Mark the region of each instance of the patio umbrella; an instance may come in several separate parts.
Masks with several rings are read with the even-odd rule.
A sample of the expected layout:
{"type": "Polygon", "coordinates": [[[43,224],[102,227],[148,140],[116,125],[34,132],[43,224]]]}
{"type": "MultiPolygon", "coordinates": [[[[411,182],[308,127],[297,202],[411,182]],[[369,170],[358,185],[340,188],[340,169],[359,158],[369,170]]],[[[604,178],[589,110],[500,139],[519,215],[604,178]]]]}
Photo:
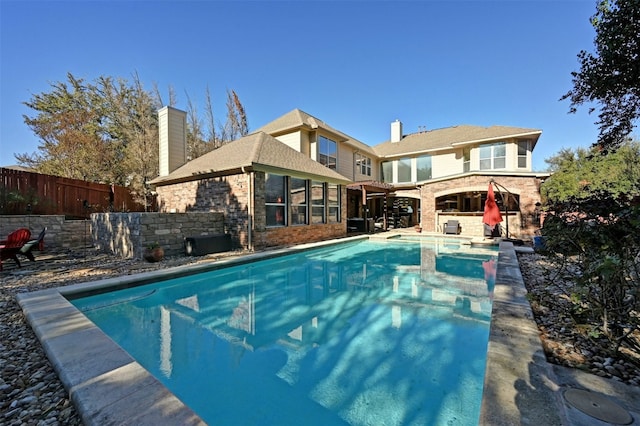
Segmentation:
{"type": "Polygon", "coordinates": [[[483,222],[489,226],[493,229],[495,225],[503,221],[502,215],[500,209],[496,203],[494,193],[493,186],[490,182],[488,190],[487,197],[485,202],[483,218],[483,222]]]}

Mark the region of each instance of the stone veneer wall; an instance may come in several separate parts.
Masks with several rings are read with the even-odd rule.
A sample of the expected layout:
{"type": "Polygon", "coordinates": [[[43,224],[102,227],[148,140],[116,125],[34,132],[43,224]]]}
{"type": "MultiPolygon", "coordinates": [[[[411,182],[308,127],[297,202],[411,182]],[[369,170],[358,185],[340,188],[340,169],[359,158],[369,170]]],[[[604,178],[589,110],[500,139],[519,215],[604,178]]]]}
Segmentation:
{"type": "MultiPolygon", "coordinates": [[[[509,215],[509,228],[510,236],[520,238],[533,235],[538,228],[538,224],[535,219],[535,204],[540,201],[540,189],[541,179],[534,177],[475,175],[471,175],[460,178],[431,183],[421,187],[421,221],[424,232],[442,232],[441,225],[446,221],[446,217],[438,217],[441,213],[435,211],[435,199],[442,194],[465,191],[469,189],[487,191],[491,177],[501,186],[507,188],[512,194],[519,195],[520,215],[509,215]]],[[[475,218],[469,218],[462,213],[460,217],[463,228],[462,235],[475,236],[482,236],[482,217],[478,218],[479,228],[475,227],[475,218]],[[466,220],[473,221],[465,224],[466,220]]]]}
{"type": "Polygon", "coordinates": [[[248,244],[247,230],[248,216],[247,203],[251,174],[239,174],[229,176],[179,183],[157,187],[158,201],[161,211],[166,212],[215,212],[224,214],[224,226],[225,232],[231,234],[233,246],[246,248],[248,244]]]}
{"type": "Polygon", "coordinates": [[[146,247],[156,242],[163,247],[166,255],[184,255],[184,238],[194,236],[221,234],[225,232],[223,213],[207,212],[191,212],[189,213],[95,213],[91,215],[91,234],[96,248],[102,251],[126,258],[141,258],[146,247]]]}
{"type": "Polygon", "coordinates": [[[81,220],[65,220],[64,215],[0,215],[0,239],[4,239],[8,234],[17,229],[22,227],[30,229],[33,238],[36,239],[44,227],[48,227],[44,239],[44,250],[80,249],[93,246],[90,230],[91,225],[89,221],[81,220]]]}
{"type": "Polygon", "coordinates": [[[212,211],[224,213],[226,232],[230,233],[234,244],[243,248],[249,248],[249,236],[247,231],[249,224],[249,209],[248,202],[249,186],[253,186],[252,215],[253,221],[252,226],[253,230],[251,244],[257,249],[274,246],[284,246],[326,240],[346,235],[346,187],[341,185],[342,221],[334,224],[319,224],[266,228],[266,213],[264,193],[265,189],[265,172],[254,172],[249,174],[243,174],[158,186],[156,190],[162,211],[174,211],[178,212],[193,211],[212,211]]]}

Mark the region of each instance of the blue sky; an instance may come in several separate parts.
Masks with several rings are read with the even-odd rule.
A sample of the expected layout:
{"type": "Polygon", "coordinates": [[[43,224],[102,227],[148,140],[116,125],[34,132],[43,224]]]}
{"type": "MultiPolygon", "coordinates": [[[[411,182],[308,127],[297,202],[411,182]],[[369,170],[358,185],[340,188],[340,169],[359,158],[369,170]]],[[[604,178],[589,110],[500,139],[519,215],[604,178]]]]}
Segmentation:
{"type": "Polygon", "coordinates": [[[24,123],[23,116],[34,113],[22,104],[35,94],[50,91],[52,82],[65,81],[67,72],[90,81],[102,75],[131,79],[136,71],[148,90],[156,83],[167,101],[169,86],[174,88],[178,101],[176,108],[187,109],[187,93],[204,117],[205,89],[209,87],[217,120],[224,121],[227,88],[235,90],[245,108],[251,131],[298,107],[370,146],[389,140],[391,121],[402,120],[405,133],[463,124],[512,126],[541,129],[543,133],[534,152],[534,170],[545,170],[545,160],[563,148],[587,147],[597,139],[596,115],[589,115],[585,106],[576,114],[568,114],[569,103],[558,99],[572,87],[571,72],[578,69],[577,52],[593,49],[594,31],[588,20],[595,12],[596,0],[498,1],[253,1],[127,1],[0,1],[0,104],[0,167],[17,163],[12,154],[36,152],[39,141],[24,123]]]}

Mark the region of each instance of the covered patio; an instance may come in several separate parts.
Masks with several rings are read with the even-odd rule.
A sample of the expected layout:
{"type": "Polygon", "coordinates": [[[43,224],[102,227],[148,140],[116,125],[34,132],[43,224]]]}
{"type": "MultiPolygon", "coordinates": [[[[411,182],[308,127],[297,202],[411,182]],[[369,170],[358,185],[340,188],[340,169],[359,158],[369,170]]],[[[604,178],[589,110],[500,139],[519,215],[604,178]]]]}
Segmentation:
{"type": "Polygon", "coordinates": [[[377,228],[380,230],[388,230],[390,221],[388,211],[390,205],[390,195],[394,190],[393,186],[384,182],[372,181],[363,181],[347,185],[347,230],[350,232],[374,232],[377,228]]]}

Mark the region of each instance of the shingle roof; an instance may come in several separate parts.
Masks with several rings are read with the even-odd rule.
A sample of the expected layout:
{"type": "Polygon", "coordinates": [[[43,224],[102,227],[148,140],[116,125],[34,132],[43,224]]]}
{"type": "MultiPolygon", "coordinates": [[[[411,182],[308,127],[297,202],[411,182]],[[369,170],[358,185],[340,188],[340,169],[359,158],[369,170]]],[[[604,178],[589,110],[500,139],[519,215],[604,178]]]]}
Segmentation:
{"type": "Polygon", "coordinates": [[[299,109],[294,109],[288,113],[261,127],[256,131],[262,131],[269,134],[277,136],[291,131],[296,129],[303,128],[310,131],[312,130],[321,129],[333,135],[339,142],[343,142],[370,154],[374,154],[372,147],[332,127],[323,121],[299,109]]]}
{"type": "Polygon", "coordinates": [[[262,171],[278,173],[304,178],[318,179],[334,183],[346,183],[351,182],[343,176],[284,144],[273,137],[263,132],[256,132],[220,147],[189,162],[175,170],[168,175],[156,178],[150,182],[156,185],[162,185],[177,182],[195,180],[211,177],[241,173],[243,168],[247,171],[262,171]]]}
{"type": "Polygon", "coordinates": [[[496,141],[508,138],[519,137],[526,137],[533,139],[535,143],[541,134],[541,130],[506,126],[495,126],[487,127],[467,125],[460,125],[451,127],[416,133],[405,136],[398,142],[385,142],[373,147],[376,154],[381,157],[388,157],[412,153],[435,151],[445,149],[450,149],[456,146],[484,142],[496,141]]]}

